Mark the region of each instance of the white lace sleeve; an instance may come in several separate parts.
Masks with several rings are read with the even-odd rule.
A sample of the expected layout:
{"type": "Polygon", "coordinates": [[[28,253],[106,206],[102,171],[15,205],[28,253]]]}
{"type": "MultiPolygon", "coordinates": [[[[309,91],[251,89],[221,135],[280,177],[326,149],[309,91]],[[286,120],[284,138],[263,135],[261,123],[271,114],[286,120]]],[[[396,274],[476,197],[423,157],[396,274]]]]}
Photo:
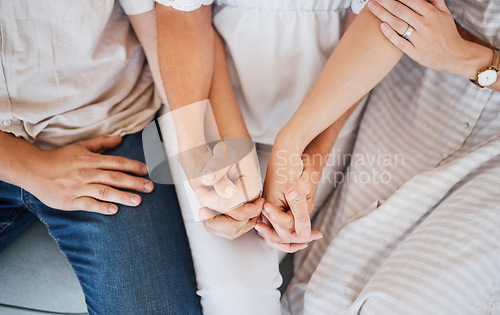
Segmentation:
{"type": "Polygon", "coordinates": [[[215,1],[213,0],[154,0],[160,4],[171,7],[178,10],[183,11],[191,11],[195,10],[199,8],[203,5],[210,5],[215,1]]]}
{"type": "Polygon", "coordinates": [[[351,6],[352,11],[356,14],[359,14],[367,3],[369,1],[367,0],[353,0],[351,6]]]}

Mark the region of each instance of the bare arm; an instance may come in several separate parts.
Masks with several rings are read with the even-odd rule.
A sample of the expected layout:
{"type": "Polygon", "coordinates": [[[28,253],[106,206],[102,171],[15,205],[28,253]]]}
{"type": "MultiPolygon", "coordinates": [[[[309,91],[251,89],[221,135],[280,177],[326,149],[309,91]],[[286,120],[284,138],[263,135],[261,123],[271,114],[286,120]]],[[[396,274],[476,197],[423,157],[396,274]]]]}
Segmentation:
{"type": "MultiPolygon", "coordinates": [[[[249,137],[246,127],[233,92],[227,68],[225,52],[222,41],[212,25],[211,20],[211,7],[205,6],[191,12],[183,12],[161,5],[157,5],[158,55],[162,78],[171,111],[206,99],[210,99],[218,129],[221,137],[249,137]]],[[[184,141],[194,138],[199,138],[202,130],[190,128],[185,134],[184,141]]],[[[196,113],[196,119],[191,118],[188,123],[192,126],[196,121],[201,123],[202,115],[196,113]]],[[[176,127],[183,128],[183,126],[178,126],[176,122],[176,127]]]]}
{"type": "Polygon", "coordinates": [[[331,125],[387,75],[390,70],[395,66],[403,54],[400,50],[393,46],[384,36],[379,28],[380,21],[365,8],[354,21],[340,41],[329,59],[320,76],[301,106],[278,135],[277,142],[286,144],[287,148],[293,152],[303,152],[304,148],[319,134],[331,125]]]}
{"type": "Polygon", "coordinates": [[[133,15],[128,16],[134,30],[145,53],[156,88],[157,88],[164,103],[166,103],[166,97],[165,92],[161,78],[160,70],[158,62],[157,40],[156,23],[156,16],[155,9],[141,14],[133,15]]]}
{"type": "Polygon", "coordinates": [[[0,180],[21,187],[27,187],[30,180],[32,168],[35,163],[36,165],[35,157],[39,155],[42,150],[22,139],[17,138],[11,134],[0,132],[0,165],[3,165],[0,169],[0,180]]]}
{"type": "Polygon", "coordinates": [[[205,140],[204,120],[205,114],[204,100],[209,99],[217,127],[218,136],[223,140],[227,137],[247,138],[243,141],[248,142],[249,135],[230,82],[223,42],[213,27],[211,20],[211,8],[204,6],[192,12],[183,12],[157,4],[158,51],[159,61],[163,82],[175,125],[180,156],[179,160],[185,172],[192,174],[190,184],[202,205],[228,214],[205,220],[205,226],[211,233],[230,239],[236,238],[252,228],[262,208],[263,200],[252,201],[260,192],[259,175],[257,171],[257,161],[251,159],[255,154],[255,149],[248,162],[238,162],[243,177],[233,177],[228,170],[226,154],[220,156],[220,150],[214,150],[214,156],[204,161],[193,161],[207,152],[191,154],[193,148],[203,151],[205,140]],[[235,209],[226,205],[230,204],[234,206],[246,201],[245,205],[235,209]]]}

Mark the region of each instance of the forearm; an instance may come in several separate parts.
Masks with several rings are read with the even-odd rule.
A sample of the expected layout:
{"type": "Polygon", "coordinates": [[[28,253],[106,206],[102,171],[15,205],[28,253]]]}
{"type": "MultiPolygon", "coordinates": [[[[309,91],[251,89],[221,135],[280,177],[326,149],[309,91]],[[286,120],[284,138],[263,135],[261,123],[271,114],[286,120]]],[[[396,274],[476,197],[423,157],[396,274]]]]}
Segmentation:
{"type": "Polygon", "coordinates": [[[303,152],[304,163],[313,166],[317,171],[321,173],[325,167],[335,142],[342,128],[360,102],[360,101],[350,108],[338,119],[329,127],[309,143],[303,152]]]}
{"type": "Polygon", "coordinates": [[[178,11],[172,8],[157,4],[156,9],[156,19],[158,43],[158,59],[162,80],[169,106],[173,116],[179,145],[181,150],[185,150],[205,144],[204,122],[207,105],[205,101],[209,97],[214,65],[214,41],[211,22],[211,7],[205,6],[191,12],[178,11]]]}
{"type": "Polygon", "coordinates": [[[36,166],[36,158],[40,153],[41,149],[38,148],[24,140],[16,137],[11,134],[0,131],[0,166],[0,180],[21,187],[26,188],[26,183],[29,183],[30,179],[31,169],[36,166]]]}
{"type": "Polygon", "coordinates": [[[161,77],[158,61],[157,39],[156,24],[156,16],[155,9],[141,14],[133,15],[129,15],[129,19],[145,53],[155,85],[164,103],[166,103],[166,96],[161,77]]]}
{"type": "MultiPolygon", "coordinates": [[[[339,134],[344,125],[352,113],[362,100],[360,100],[355,105],[350,108],[338,119],[334,123],[315,138],[308,144],[304,151],[304,157],[309,160],[305,162],[311,164],[320,172],[322,172],[328,160],[330,153],[339,134]],[[319,159],[315,157],[320,157],[319,159]]],[[[352,24],[356,17],[356,15],[351,11],[346,22],[344,34],[352,24]]]]}
{"type": "Polygon", "coordinates": [[[173,114],[179,142],[186,149],[202,144],[205,140],[204,125],[206,110],[206,103],[198,103],[210,98],[210,108],[213,112],[218,131],[217,137],[249,137],[230,82],[224,49],[222,41],[214,29],[211,22],[211,8],[204,6],[192,12],[181,12],[157,4],[158,46],[159,61],[163,82],[170,108],[173,114]]]}
{"type": "Polygon", "coordinates": [[[342,38],[329,59],[319,78],[300,107],[280,133],[279,137],[284,137],[286,142],[294,146],[293,151],[300,152],[319,134],[338,119],[354,104],[366,94],[379,82],[384,78],[391,69],[395,66],[402,56],[402,52],[386,39],[379,28],[380,21],[365,8],[355,20],[342,38]]]}
{"type": "Polygon", "coordinates": [[[209,97],[217,124],[219,134],[222,139],[226,137],[242,137],[251,138],[247,129],[233,89],[229,74],[225,50],[223,42],[218,33],[214,29],[215,49],[214,71],[212,80],[212,84],[209,97]]]}
{"type": "Polygon", "coordinates": [[[159,64],[162,80],[171,111],[207,99],[209,94],[214,65],[214,39],[211,22],[211,7],[205,6],[191,12],[183,12],[158,4],[156,8],[157,13],[158,55],[159,64]]]}

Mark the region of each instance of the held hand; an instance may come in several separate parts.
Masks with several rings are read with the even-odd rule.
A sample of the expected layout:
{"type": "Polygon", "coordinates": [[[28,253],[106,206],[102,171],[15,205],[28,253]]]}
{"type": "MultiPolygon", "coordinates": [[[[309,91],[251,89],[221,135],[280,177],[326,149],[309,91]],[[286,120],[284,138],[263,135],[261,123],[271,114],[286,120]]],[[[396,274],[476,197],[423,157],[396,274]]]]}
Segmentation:
{"type": "Polygon", "coordinates": [[[116,156],[109,156],[98,154],[104,150],[113,148],[121,144],[121,137],[109,137],[101,136],[87,140],[78,142],[56,150],[41,151],[36,163],[29,171],[34,175],[32,181],[26,189],[50,207],[62,210],[75,211],[80,210],[110,215],[115,214],[118,210],[117,204],[136,206],[141,203],[141,197],[136,194],[119,190],[124,189],[148,193],[153,190],[153,183],[146,179],[126,174],[130,173],[142,176],[147,175],[147,167],[143,163],[116,156]]]}
{"type": "MultiPolygon", "coordinates": [[[[195,193],[201,205],[205,208],[223,213],[227,213],[245,203],[250,202],[258,198],[260,194],[260,183],[257,159],[254,146],[249,139],[233,139],[233,141],[223,141],[216,144],[213,149],[213,153],[205,146],[201,146],[193,150],[179,154],[179,161],[188,178],[189,184],[195,193]],[[245,141],[243,149],[241,143],[245,141]]],[[[205,219],[207,214],[205,210],[205,219]]]]}
{"type": "Polygon", "coordinates": [[[234,138],[231,140],[226,140],[217,144],[213,150],[213,156],[209,161],[203,170],[201,180],[202,186],[198,187],[195,192],[201,204],[210,209],[223,213],[227,213],[244,204],[255,200],[259,197],[261,192],[260,175],[257,154],[252,142],[248,139],[238,138],[234,138]]]}
{"type": "Polygon", "coordinates": [[[388,40],[415,61],[426,67],[436,70],[463,75],[461,69],[469,69],[467,51],[467,47],[470,43],[461,38],[452,15],[446,6],[444,0],[399,0],[371,0],[367,8],[382,21],[381,30],[388,40]],[[414,32],[407,32],[408,27],[414,28],[414,32]],[[407,38],[403,38],[406,32],[407,38]]]}
{"type": "Polygon", "coordinates": [[[188,176],[190,185],[195,192],[202,207],[199,211],[199,217],[203,220],[205,228],[214,235],[230,240],[237,238],[253,229],[262,211],[264,199],[258,198],[260,194],[260,175],[255,148],[249,139],[242,139],[235,138],[215,144],[212,154],[206,146],[199,147],[198,152],[192,151],[188,154],[183,154],[180,158],[181,165],[188,176]],[[213,210],[224,214],[216,215],[213,210]]]}
{"type": "Polygon", "coordinates": [[[223,215],[214,216],[213,212],[207,208],[203,208],[199,211],[202,218],[207,218],[203,220],[206,230],[217,236],[230,240],[236,239],[237,238],[254,228],[261,214],[264,203],[264,198],[260,198],[253,202],[249,202],[223,215]]]}
{"type": "Polygon", "coordinates": [[[309,159],[287,154],[283,151],[272,153],[265,184],[264,196],[268,202],[264,208],[263,216],[271,225],[261,222],[256,225],[256,229],[269,246],[287,252],[295,252],[306,247],[308,242],[322,238],[321,232],[311,230],[311,224],[309,215],[314,208],[314,200],[321,171],[317,171],[309,159]]]}
{"type": "Polygon", "coordinates": [[[264,201],[263,197],[256,200],[260,194],[260,182],[257,156],[253,144],[250,153],[237,162],[227,167],[225,163],[238,158],[240,154],[230,157],[236,152],[243,149],[228,142],[214,147],[214,155],[204,169],[201,182],[205,185],[213,185],[213,189],[202,185],[196,192],[201,204],[206,206],[200,210],[200,218],[204,220],[204,226],[211,234],[230,240],[235,239],[253,229],[262,211],[264,201]],[[225,214],[216,215],[211,209],[217,210],[225,214]]]}

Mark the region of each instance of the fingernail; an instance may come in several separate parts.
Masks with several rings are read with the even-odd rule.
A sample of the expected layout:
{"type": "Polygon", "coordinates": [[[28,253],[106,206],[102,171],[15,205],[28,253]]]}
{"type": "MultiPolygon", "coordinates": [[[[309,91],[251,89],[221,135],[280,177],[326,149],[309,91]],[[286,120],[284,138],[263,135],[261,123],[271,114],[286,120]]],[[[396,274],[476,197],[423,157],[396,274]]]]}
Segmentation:
{"type": "Polygon", "coordinates": [[[215,173],[214,173],[210,171],[206,171],[201,175],[207,180],[214,180],[216,177],[215,173]]]}
{"type": "Polygon", "coordinates": [[[370,11],[374,11],[375,10],[377,5],[372,1],[371,0],[368,4],[368,8],[370,11]]]}
{"type": "Polygon", "coordinates": [[[257,225],[254,227],[257,232],[262,233],[261,228],[257,225]]]}
{"type": "Polygon", "coordinates": [[[112,205],[111,204],[108,208],[108,212],[113,214],[117,212],[117,207],[112,205]]]}
{"type": "Polygon", "coordinates": [[[389,30],[389,26],[387,24],[383,23],[382,25],[381,23],[381,27],[380,25],[382,31],[385,32],[387,32],[389,30]]]}
{"type": "Polygon", "coordinates": [[[295,190],[291,190],[293,191],[289,192],[287,196],[289,200],[294,200],[298,198],[299,196],[298,192],[295,190]]]}
{"type": "Polygon", "coordinates": [[[264,211],[269,214],[270,210],[269,204],[268,206],[267,203],[264,207],[264,211]]]}
{"type": "Polygon", "coordinates": [[[224,190],[225,193],[228,194],[232,193],[234,191],[234,187],[232,186],[227,186],[224,190]]]}
{"type": "Polygon", "coordinates": [[[139,205],[140,201],[140,198],[137,196],[132,196],[130,200],[131,200],[131,203],[135,205],[139,205]]]}
{"type": "Polygon", "coordinates": [[[146,181],[144,185],[144,189],[148,192],[152,191],[154,186],[153,186],[152,182],[146,181]]]}
{"type": "Polygon", "coordinates": [[[147,166],[143,166],[142,168],[142,172],[144,173],[148,173],[148,167],[147,166]]]}

